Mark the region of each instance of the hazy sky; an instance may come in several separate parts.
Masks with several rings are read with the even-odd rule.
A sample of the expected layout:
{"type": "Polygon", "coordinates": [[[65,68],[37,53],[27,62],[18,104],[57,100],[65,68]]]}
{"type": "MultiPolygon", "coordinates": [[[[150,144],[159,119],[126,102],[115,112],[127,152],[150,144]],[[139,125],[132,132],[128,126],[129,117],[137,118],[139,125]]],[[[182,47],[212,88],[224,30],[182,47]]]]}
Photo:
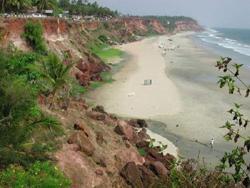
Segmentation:
{"type": "Polygon", "coordinates": [[[231,27],[250,28],[250,0],[95,0],[99,3],[106,6],[119,11],[125,14],[142,15],[181,15],[190,16],[196,19],[203,25],[211,27],[219,27],[217,26],[226,27],[231,27]]]}

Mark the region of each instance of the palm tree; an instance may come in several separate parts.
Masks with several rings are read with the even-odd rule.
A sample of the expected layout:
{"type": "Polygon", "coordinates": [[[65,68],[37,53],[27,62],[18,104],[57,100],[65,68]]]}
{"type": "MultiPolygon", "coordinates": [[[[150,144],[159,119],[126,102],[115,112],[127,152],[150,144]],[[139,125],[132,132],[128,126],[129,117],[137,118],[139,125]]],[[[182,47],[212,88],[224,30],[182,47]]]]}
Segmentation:
{"type": "Polygon", "coordinates": [[[5,11],[5,2],[6,4],[5,0],[1,0],[0,3],[1,1],[1,10],[3,14],[5,11]]]}
{"type": "Polygon", "coordinates": [[[55,7],[57,3],[57,1],[55,0],[36,0],[35,4],[40,11],[42,11],[46,9],[53,8],[51,9],[55,8],[55,7]]]}
{"type": "Polygon", "coordinates": [[[44,77],[50,87],[50,94],[52,95],[51,106],[54,101],[54,98],[56,94],[57,91],[62,88],[66,85],[68,84],[68,80],[69,72],[74,63],[66,65],[62,63],[58,57],[54,54],[49,54],[47,60],[42,63],[41,75],[44,77]]]}
{"type": "Polygon", "coordinates": [[[32,6],[32,1],[30,0],[11,0],[5,1],[7,0],[2,0],[2,8],[3,10],[7,9],[12,10],[19,10],[17,11],[23,10],[31,6],[32,6]]]}

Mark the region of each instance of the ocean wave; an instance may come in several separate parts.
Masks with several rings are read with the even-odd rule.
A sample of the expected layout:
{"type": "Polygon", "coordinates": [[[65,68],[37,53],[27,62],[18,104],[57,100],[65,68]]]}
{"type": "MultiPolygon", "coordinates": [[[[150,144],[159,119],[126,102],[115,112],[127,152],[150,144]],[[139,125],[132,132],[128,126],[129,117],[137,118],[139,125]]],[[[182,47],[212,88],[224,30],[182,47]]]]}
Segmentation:
{"type": "Polygon", "coordinates": [[[210,28],[206,28],[206,29],[205,33],[207,30],[207,32],[214,33],[220,33],[218,31],[210,28]]]}
{"type": "Polygon", "coordinates": [[[227,38],[221,33],[220,32],[213,29],[208,28],[202,33],[198,36],[202,41],[220,46],[234,51],[243,55],[250,56],[250,45],[244,44],[238,41],[233,39],[227,38]]]}

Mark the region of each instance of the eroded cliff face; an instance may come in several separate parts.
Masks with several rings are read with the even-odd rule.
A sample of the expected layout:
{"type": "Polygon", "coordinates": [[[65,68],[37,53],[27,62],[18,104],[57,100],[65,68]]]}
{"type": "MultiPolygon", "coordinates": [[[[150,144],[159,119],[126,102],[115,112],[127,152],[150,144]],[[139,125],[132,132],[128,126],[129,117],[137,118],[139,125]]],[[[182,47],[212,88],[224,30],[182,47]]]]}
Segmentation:
{"type": "Polygon", "coordinates": [[[57,117],[61,122],[66,134],[62,142],[62,147],[51,157],[57,162],[57,166],[63,171],[65,175],[71,179],[72,187],[77,188],[126,188],[140,188],[157,187],[157,183],[161,180],[166,179],[169,175],[171,167],[175,159],[172,155],[168,154],[164,156],[161,152],[159,148],[152,148],[147,140],[149,139],[145,129],[147,125],[144,120],[123,120],[113,115],[106,113],[102,106],[98,106],[93,109],[82,100],[75,101],[71,100],[69,105],[67,111],[61,111],[59,106],[58,110],[49,111],[46,106],[46,102],[39,103],[47,113],[57,117]],[[145,151],[145,155],[139,154],[138,149],[145,151]]]}
{"type": "MultiPolygon", "coordinates": [[[[97,34],[104,34],[110,37],[117,42],[128,42],[136,39],[132,37],[136,35],[145,36],[151,34],[167,34],[167,29],[156,19],[146,19],[138,17],[126,17],[124,18],[118,18],[110,20],[106,22],[93,21],[91,22],[75,22],[59,19],[52,18],[42,19],[38,20],[44,25],[44,36],[48,43],[48,47],[54,47],[49,44],[54,43],[59,43],[68,40],[74,40],[70,43],[75,42],[85,44],[90,41],[97,38],[97,34]],[[77,36],[77,41],[73,38],[73,36],[77,36]]],[[[14,18],[10,18],[6,19],[2,18],[0,20],[0,37],[2,45],[7,44],[10,40],[18,47],[24,50],[28,48],[21,36],[23,32],[24,26],[28,19],[14,18]]],[[[175,32],[188,31],[201,31],[202,29],[196,21],[177,21],[175,24],[175,32]]],[[[74,54],[80,56],[82,50],[75,48],[73,49],[80,52],[80,54],[74,54]]],[[[69,50],[72,46],[68,45],[69,50]]],[[[66,44],[65,48],[68,46],[66,44]]]]}
{"type": "MultiPolygon", "coordinates": [[[[157,20],[146,20],[138,18],[123,18],[115,19],[105,22],[100,22],[96,21],[90,22],[74,22],[60,19],[50,18],[37,20],[42,23],[44,31],[44,35],[48,48],[62,57],[67,52],[77,64],[73,69],[72,72],[80,82],[80,84],[86,86],[91,81],[101,80],[100,73],[109,69],[109,67],[103,63],[100,59],[91,53],[88,47],[89,43],[101,42],[97,39],[100,35],[104,35],[110,38],[114,44],[119,44],[124,42],[128,42],[136,40],[136,35],[145,36],[149,33],[162,34],[166,33],[166,31],[157,20]]],[[[6,19],[2,18],[0,21],[0,37],[2,46],[6,46],[11,42],[17,47],[25,51],[31,50],[22,37],[22,33],[24,32],[24,25],[29,20],[20,18],[10,18],[6,19]]]]}
{"type": "Polygon", "coordinates": [[[175,31],[176,33],[186,31],[192,31],[199,32],[203,30],[203,28],[195,21],[178,21],[174,24],[176,25],[175,31]]]}

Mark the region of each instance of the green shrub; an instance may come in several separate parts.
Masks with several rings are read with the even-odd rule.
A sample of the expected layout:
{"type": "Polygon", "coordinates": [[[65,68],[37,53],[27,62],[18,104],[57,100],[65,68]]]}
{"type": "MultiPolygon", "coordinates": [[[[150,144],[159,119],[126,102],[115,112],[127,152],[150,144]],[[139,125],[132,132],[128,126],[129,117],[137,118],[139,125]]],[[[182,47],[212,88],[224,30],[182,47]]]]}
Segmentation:
{"type": "Polygon", "coordinates": [[[103,25],[105,29],[109,29],[109,24],[106,22],[104,22],[103,25]]]}
{"type": "Polygon", "coordinates": [[[40,53],[45,53],[46,51],[46,47],[44,41],[43,34],[43,30],[42,26],[40,22],[36,22],[30,21],[25,24],[23,36],[28,44],[37,52],[40,53]]]}
{"type": "Polygon", "coordinates": [[[41,77],[41,76],[37,70],[37,63],[41,57],[42,56],[36,53],[30,52],[25,53],[14,48],[10,45],[8,49],[0,49],[0,63],[2,67],[0,67],[1,71],[5,72],[4,73],[0,75],[6,74],[6,75],[15,77],[15,79],[20,78],[24,80],[25,84],[31,85],[33,89],[37,89],[39,88],[39,84],[38,82],[41,77]]]}
{"type": "MultiPolygon", "coordinates": [[[[0,94],[1,92],[0,99],[0,125],[4,124],[6,126],[3,126],[0,130],[0,135],[3,130],[3,136],[7,136],[4,132],[5,131],[9,131],[10,129],[14,129],[16,125],[20,123],[24,119],[29,117],[29,113],[31,108],[35,105],[35,96],[30,87],[22,78],[17,78],[14,76],[9,76],[9,75],[1,79],[0,77],[0,94]]],[[[13,138],[10,138],[10,141],[13,141],[13,138]]],[[[7,141],[6,139],[2,141],[7,141]]],[[[2,138],[0,138],[1,142],[2,138]]]]}
{"type": "Polygon", "coordinates": [[[138,151],[140,155],[144,157],[145,156],[148,154],[146,152],[145,149],[141,148],[138,148],[138,151]]]}
{"type": "Polygon", "coordinates": [[[92,83],[91,81],[89,88],[92,89],[96,89],[102,86],[102,83],[97,81],[93,81],[92,83]]]}
{"type": "Polygon", "coordinates": [[[73,97],[78,97],[83,94],[86,93],[87,89],[79,84],[75,79],[72,79],[70,84],[71,84],[70,96],[73,97]]]}
{"type": "Polygon", "coordinates": [[[62,132],[61,126],[53,119],[44,115],[39,108],[36,103],[38,93],[28,83],[27,76],[30,72],[27,66],[35,65],[33,61],[34,59],[33,55],[29,54],[24,55],[19,52],[8,53],[3,51],[0,54],[0,108],[0,169],[14,163],[21,164],[26,166],[38,159],[47,159],[47,153],[44,153],[56,147],[51,143],[56,143],[55,140],[56,136],[60,136],[62,132]],[[38,144],[40,143],[44,143],[43,152],[35,152],[31,151],[34,144],[38,144]],[[36,135],[42,136],[40,137],[34,135],[36,135]]]}
{"type": "Polygon", "coordinates": [[[59,89],[65,85],[66,85],[69,80],[69,72],[73,65],[73,64],[64,65],[55,53],[50,53],[47,57],[42,63],[42,68],[41,73],[51,87],[51,92],[54,93],[59,89]]]}
{"type": "Polygon", "coordinates": [[[100,76],[101,76],[103,82],[104,81],[106,83],[111,83],[115,80],[113,80],[111,72],[102,72],[100,76]]]}
{"type": "Polygon", "coordinates": [[[6,187],[19,188],[23,187],[38,188],[65,188],[70,187],[70,182],[55,166],[48,162],[35,162],[35,163],[25,170],[20,166],[15,166],[13,165],[8,168],[0,173],[0,187],[6,187]]]}
{"type": "Polygon", "coordinates": [[[114,48],[113,48],[106,44],[102,43],[101,44],[96,42],[97,43],[92,43],[88,44],[88,47],[93,54],[94,54],[104,61],[104,62],[112,58],[120,57],[124,54],[123,53],[121,50],[114,48]]]}
{"type": "Polygon", "coordinates": [[[108,43],[108,39],[105,35],[101,35],[97,38],[104,43],[108,43]]]}

